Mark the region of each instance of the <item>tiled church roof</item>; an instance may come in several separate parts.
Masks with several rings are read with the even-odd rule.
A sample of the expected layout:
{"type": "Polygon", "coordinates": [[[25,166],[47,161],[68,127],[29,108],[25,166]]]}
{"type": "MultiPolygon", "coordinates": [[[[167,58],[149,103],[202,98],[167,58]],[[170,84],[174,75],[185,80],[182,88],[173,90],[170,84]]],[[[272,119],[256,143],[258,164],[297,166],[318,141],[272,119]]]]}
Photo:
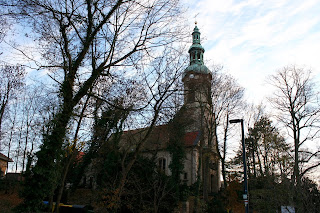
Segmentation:
{"type": "MultiPolygon", "coordinates": [[[[167,125],[159,125],[161,126],[157,126],[153,127],[152,131],[146,141],[143,149],[144,151],[148,151],[166,149],[169,143],[170,139],[170,127],[167,125]]],[[[139,143],[140,143],[143,138],[148,130],[148,128],[143,128],[145,129],[139,129],[131,130],[123,132],[123,133],[120,140],[120,147],[134,147],[139,143]]],[[[200,131],[196,131],[192,132],[186,132],[183,138],[184,145],[187,147],[194,146],[198,145],[200,138],[201,134],[200,131]]]]}
{"type": "Polygon", "coordinates": [[[197,131],[193,132],[187,132],[184,137],[185,145],[186,146],[193,146],[197,145],[200,140],[201,133],[200,131],[197,131]]]}

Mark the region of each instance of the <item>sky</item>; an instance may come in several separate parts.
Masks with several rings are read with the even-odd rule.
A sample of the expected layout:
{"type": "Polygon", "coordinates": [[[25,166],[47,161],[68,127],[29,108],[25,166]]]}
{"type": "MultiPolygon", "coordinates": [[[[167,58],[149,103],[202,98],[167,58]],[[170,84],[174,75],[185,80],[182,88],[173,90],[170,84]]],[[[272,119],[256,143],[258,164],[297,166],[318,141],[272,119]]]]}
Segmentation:
{"type": "MultiPolygon", "coordinates": [[[[320,0],[181,0],[182,4],[188,8],[186,17],[191,33],[196,21],[201,33],[202,45],[206,50],[204,56],[205,60],[211,63],[223,65],[225,71],[234,77],[245,89],[245,99],[256,104],[267,103],[266,98],[272,94],[272,89],[266,81],[268,76],[276,73],[276,71],[286,66],[293,64],[308,69],[312,69],[317,78],[320,82],[320,0]]],[[[192,43],[190,34],[190,44],[192,43]]]]}
{"type": "Polygon", "coordinates": [[[317,80],[320,78],[320,59],[319,55],[320,47],[320,0],[227,0],[181,0],[188,8],[187,17],[190,24],[193,28],[195,20],[201,33],[201,42],[206,51],[204,57],[217,64],[223,65],[225,71],[233,76],[246,90],[246,99],[256,104],[266,101],[264,99],[272,94],[272,88],[267,84],[266,80],[269,75],[275,74],[277,70],[292,64],[312,70],[317,80]]]}

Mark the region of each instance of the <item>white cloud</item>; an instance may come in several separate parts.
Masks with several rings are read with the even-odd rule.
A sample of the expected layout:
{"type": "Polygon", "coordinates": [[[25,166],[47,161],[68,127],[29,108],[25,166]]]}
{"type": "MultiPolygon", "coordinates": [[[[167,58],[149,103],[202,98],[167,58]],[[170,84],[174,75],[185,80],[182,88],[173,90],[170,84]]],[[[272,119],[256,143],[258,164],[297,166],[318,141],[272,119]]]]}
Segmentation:
{"type": "Polygon", "coordinates": [[[271,0],[267,1],[259,0],[238,1],[226,0],[201,0],[191,6],[189,23],[193,24],[195,14],[200,13],[197,17],[198,25],[202,34],[202,38],[205,38],[202,43],[206,50],[205,57],[210,59],[217,63],[221,63],[246,89],[252,100],[259,101],[270,94],[271,89],[265,83],[265,78],[280,68],[293,63],[313,68],[314,71],[319,72],[320,62],[317,58],[320,47],[320,18],[317,11],[320,11],[320,6],[316,0],[306,0],[302,2],[297,0],[271,0]]]}

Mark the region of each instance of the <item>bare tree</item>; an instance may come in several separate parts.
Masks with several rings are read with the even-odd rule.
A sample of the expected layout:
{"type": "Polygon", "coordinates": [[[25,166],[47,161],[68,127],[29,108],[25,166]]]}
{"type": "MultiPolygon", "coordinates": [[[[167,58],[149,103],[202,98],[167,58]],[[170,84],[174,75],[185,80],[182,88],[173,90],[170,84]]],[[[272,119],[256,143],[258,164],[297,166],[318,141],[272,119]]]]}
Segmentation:
{"type": "MultiPolygon", "coordinates": [[[[8,127],[10,134],[7,141],[8,141],[6,145],[7,147],[7,155],[9,159],[11,156],[11,150],[13,145],[15,129],[16,128],[17,116],[17,108],[19,107],[15,107],[17,105],[17,101],[14,101],[12,105],[13,107],[10,107],[13,109],[11,113],[10,112],[9,121],[10,125],[8,127]]],[[[7,161],[7,167],[9,170],[9,165],[7,161]]]]}
{"type": "MultiPolygon", "coordinates": [[[[12,24],[10,22],[6,17],[1,15],[0,18],[0,45],[5,39],[7,35],[8,37],[8,31],[9,33],[12,24]]],[[[0,47],[0,55],[2,55],[4,50],[4,49],[1,45],[0,47]]],[[[2,7],[0,10],[0,14],[3,14],[2,7]]],[[[0,58],[1,63],[5,63],[1,60],[0,58]]]]}
{"type": "MultiPolygon", "coordinates": [[[[100,92],[97,89],[90,94],[93,100],[94,109],[93,112],[94,121],[92,138],[89,145],[90,147],[85,156],[85,161],[92,161],[83,164],[92,164],[95,168],[92,177],[102,176],[97,174],[101,169],[101,162],[104,162],[105,154],[115,153],[119,153],[119,170],[117,175],[111,173],[107,175],[115,175],[116,181],[112,181],[108,178],[100,177],[103,185],[113,198],[104,203],[105,207],[117,209],[125,202],[121,199],[126,189],[130,173],[141,153],[150,142],[149,138],[157,124],[163,124],[166,118],[166,113],[171,106],[170,97],[178,90],[176,82],[180,79],[187,58],[182,54],[184,51],[169,45],[151,59],[147,66],[137,67],[137,71],[140,75],[134,75],[132,80],[124,79],[119,76],[114,76],[116,80],[107,87],[105,87],[100,83],[100,92]],[[124,129],[135,129],[125,133],[123,137],[119,137],[124,129]],[[99,157],[100,152],[107,152],[102,155],[99,157]],[[140,69],[145,69],[142,73],[140,69]],[[165,118],[161,119],[161,114],[165,118]],[[109,207],[109,202],[113,203],[109,207]],[[115,90],[118,92],[111,92],[115,90]]],[[[83,171],[79,173],[83,176],[83,171]]],[[[81,171],[85,170],[81,167],[81,171]]]]}
{"type": "Polygon", "coordinates": [[[21,18],[25,22],[30,22],[37,34],[43,50],[42,55],[46,60],[44,64],[34,59],[33,61],[42,67],[49,68],[55,73],[54,80],[58,82],[60,89],[61,104],[51,123],[50,132],[45,136],[41,149],[37,154],[37,163],[33,168],[33,177],[27,180],[32,190],[25,190],[25,206],[31,211],[39,208],[44,197],[48,195],[52,196],[57,184],[57,178],[60,172],[56,167],[56,162],[60,162],[62,147],[66,134],[67,127],[73,114],[74,109],[93,86],[100,76],[111,77],[113,73],[125,74],[147,54],[152,54],[153,49],[180,39],[181,27],[173,24],[179,19],[179,12],[178,1],[169,0],[165,1],[125,1],[121,0],[115,1],[70,0],[66,1],[45,1],[29,0],[17,1],[13,0],[8,6],[17,18],[21,18]]]}
{"type": "Polygon", "coordinates": [[[217,72],[213,75],[212,86],[212,103],[210,111],[212,115],[208,117],[210,120],[208,122],[212,128],[209,132],[209,135],[211,135],[211,138],[215,138],[218,153],[217,153],[221,161],[222,174],[224,182],[225,189],[227,185],[226,172],[226,162],[228,150],[227,149],[227,140],[229,133],[229,120],[230,116],[236,115],[239,109],[244,106],[243,103],[243,97],[244,89],[237,83],[235,79],[228,75],[217,72]]]}
{"type": "Polygon", "coordinates": [[[46,123],[42,124],[41,116],[40,112],[44,101],[43,96],[47,98],[48,94],[43,93],[43,88],[37,86],[32,85],[24,87],[24,91],[20,97],[20,121],[22,137],[20,139],[23,144],[22,151],[22,160],[21,171],[25,171],[25,167],[27,162],[28,155],[33,155],[35,150],[36,152],[39,148],[39,144],[41,139],[41,133],[42,127],[46,123]]]}
{"type": "Polygon", "coordinates": [[[245,117],[247,129],[252,128],[256,122],[264,116],[267,116],[265,108],[267,107],[261,103],[257,105],[253,104],[247,104],[245,108],[245,117]]]}
{"type": "Polygon", "coordinates": [[[0,151],[2,148],[2,140],[1,142],[2,134],[2,124],[4,120],[5,113],[8,108],[8,106],[10,101],[16,94],[19,90],[23,84],[25,72],[24,73],[24,68],[20,66],[1,65],[0,70],[0,151]]]}
{"type": "Polygon", "coordinates": [[[117,190],[116,200],[119,202],[129,173],[137,158],[139,156],[148,140],[149,136],[151,135],[154,128],[159,122],[159,118],[162,113],[166,112],[165,104],[172,95],[177,92],[176,83],[180,78],[186,61],[182,53],[184,51],[178,51],[167,47],[160,56],[156,57],[151,66],[150,72],[146,75],[143,75],[143,79],[146,89],[145,93],[147,98],[147,105],[143,106],[140,110],[133,110],[139,113],[144,118],[146,127],[138,141],[135,141],[134,148],[127,149],[122,160],[121,165],[122,171],[121,176],[117,190]],[[127,163],[125,163],[129,154],[132,156],[127,163]]]}
{"type": "Polygon", "coordinates": [[[318,137],[320,117],[319,94],[316,90],[316,86],[312,78],[311,72],[312,71],[292,65],[283,68],[269,78],[270,84],[274,86],[276,90],[273,96],[270,100],[275,109],[278,113],[276,116],[278,120],[284,124],[288,128],[290,137],[293,139],[294,151],[294,171],[293,171],[295,183],[299,185],[302,177],[308,172],[320,165],[319,158],[320,151],[306,150],[306,146],[303,146],[309,144],[318,137]],[[318,161],[312,161],[317,158],[318,156],[318,161]]]}

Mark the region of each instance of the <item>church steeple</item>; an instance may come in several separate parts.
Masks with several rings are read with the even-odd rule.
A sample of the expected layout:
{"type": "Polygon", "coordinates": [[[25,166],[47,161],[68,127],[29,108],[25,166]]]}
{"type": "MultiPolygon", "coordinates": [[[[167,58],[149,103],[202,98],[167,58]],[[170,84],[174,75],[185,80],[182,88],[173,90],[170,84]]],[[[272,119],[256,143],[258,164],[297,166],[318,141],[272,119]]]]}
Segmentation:
{"type": "Polygon", "coordinates": [[[199,30],[197,26],[197,22],[195,22],[195,26],[194,30],[192,34],[193,36],[193,44],[197,43],[200,44],[200,36],[201,32],[200,34],[199,30]]]}
{"type": "Polygon", "coordinates": [[[196,24],[192,34],[193,42],[192,46],[189,48],[190,60],[190,65],[193,64],[199,64],[203,65],[204,64],[203,59],[203,55],[205,51],[201,44],[200,40],[200,36],[201,34],[197,26],[197,23],[194,24],[196,24]]]}
{"type": "Polygon", "coordinates": [[[207,74],[211,73],[209,69],[204,65],[204,61],[203,61],[205,49],[202,47],[201,42],[200,36],[201,34],[196,24],[193,31],[192,36],[192,40],[193,42],[188,51],[190,56],[190,63],[188,67],[187,67],[185,71],[185,75],[189,72],[193,72],[207,74]]]}

